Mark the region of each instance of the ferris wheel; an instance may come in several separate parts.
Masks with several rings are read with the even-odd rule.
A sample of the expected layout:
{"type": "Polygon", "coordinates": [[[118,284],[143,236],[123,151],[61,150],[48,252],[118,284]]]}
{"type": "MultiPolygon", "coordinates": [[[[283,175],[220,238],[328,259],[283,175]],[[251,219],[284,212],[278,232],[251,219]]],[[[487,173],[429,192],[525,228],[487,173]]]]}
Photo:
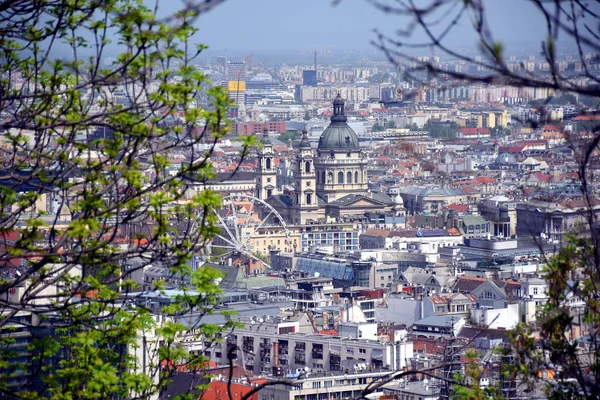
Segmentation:
{"type": "Polygon", "coordinates": [[[287,252],[291,249],[290,233],[284,220],[281,216],[271,205],[256,197],[242,194],[224,196],[222,203],[222,208],[215,212],[221,232],[217,234],[211,246],[214,249],[221,249],[220,258],[224,259],[236,255],[241,255],[263,263],[270,269],[270,263],[256,256],[263,250],[281,250],[287,252]],[[279,243],[264,245],[271,237],[277,237],[279,243]],[[259,246],[262,239],[263,246],[259,246]]]}

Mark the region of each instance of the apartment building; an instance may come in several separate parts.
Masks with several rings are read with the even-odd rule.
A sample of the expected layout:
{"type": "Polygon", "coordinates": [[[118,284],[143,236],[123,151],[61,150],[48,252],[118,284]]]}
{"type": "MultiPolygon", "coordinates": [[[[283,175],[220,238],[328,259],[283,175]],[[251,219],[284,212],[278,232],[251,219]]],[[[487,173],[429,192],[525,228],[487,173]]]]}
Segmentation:
{"type": "Polygon", "coordinates": [[[309,374],[294,381],[293,386],[281,384],[266,387],[262,389],[259,394],[259,400],[319,400],[364,398],[364,389],[371,385],[374,395],[382,394],[384,388],[394,385],[398,385],[398,380],[392,380],[386,383],[382,382],[380,386],[376,383],[386,379],[394,372],[386,370],[371,371],[367,369],[362,371],[358,369],[355,373],[344,372],[321,374],[309,374]]]}
{"type": "Polygon", "coordinates": [[[406,367],[413,356],[412,342],[382,342],[375,340],[305,333],[299,332],[301,323],[277,317],[244,318],[244,327],[236,329],[221,343],[211,345],[207,347],[198,344],[196,340],[184,341],[184,345],[191,347],[209,357],[211,361],[221,365],[227,365],[231,360],[256,374],[271,374],[275,376],[282,376],[300,370],[318,372],[329,372],[352,371],[356,365],[365,365],[367,369],[381,369],[400,370],[406,367]]]}

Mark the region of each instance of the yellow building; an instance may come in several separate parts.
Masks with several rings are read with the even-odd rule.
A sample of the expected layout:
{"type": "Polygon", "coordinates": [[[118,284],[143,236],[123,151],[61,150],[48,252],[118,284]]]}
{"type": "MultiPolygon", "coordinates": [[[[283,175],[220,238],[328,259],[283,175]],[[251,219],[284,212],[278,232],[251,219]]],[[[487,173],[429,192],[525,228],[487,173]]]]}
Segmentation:
{"type": "Polygon", "coordinates": [[[480,127],[489,128],[495,128],[496,126],[496,116],[494,112],[482,112],[481,117],[482,115],[482,126],[480,127]]]}
{"type": "Polygon", "coordinates": [[[506,128],[508,124],[508,114],[507,110],[502,110],[504,111],[496,111],[494,112],[495,116],[495,120],[496,126],[500,126],[501,127],[506,128]]]}
{"type": "Polygon", "coordinates": [[[245,103],[246,85],[246,81],[228,81],[228,86],[229,98],[238,106],[241,104],[245,103]]]}

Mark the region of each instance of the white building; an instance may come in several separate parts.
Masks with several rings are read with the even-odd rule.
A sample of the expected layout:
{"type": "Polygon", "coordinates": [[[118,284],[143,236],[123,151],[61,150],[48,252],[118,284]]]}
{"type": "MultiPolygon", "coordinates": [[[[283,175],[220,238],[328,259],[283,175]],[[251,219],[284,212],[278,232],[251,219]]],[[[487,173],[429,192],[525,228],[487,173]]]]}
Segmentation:
{"type": "Polygon", "coordinates": [[[491,329],[512,329],[516,327],[520,320],[519,303],[514,303],[512,304],[508,304],[503,308],[493,308],[490,306],[479,306],[481,307],[471,309],[471,322],[479,326],[491,329]]]}

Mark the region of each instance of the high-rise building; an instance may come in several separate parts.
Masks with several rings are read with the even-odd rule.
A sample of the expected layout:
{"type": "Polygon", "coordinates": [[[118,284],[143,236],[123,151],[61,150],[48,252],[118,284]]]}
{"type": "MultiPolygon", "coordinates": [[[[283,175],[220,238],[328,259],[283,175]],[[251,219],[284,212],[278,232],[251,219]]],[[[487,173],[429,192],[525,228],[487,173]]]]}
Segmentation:
{"type": "Polygon", "coordinates": [[[235,104],[238,108],[240,105],[245,104],[246,86],[245,81],[234,81],[228,81],[228,87],[229,97],[235,104]]]}
{"type": "Polygon", "coordinates": [[[227,58],[224,56],[218,56],[216,60],[216,63],[219,68],[224,75],[227,75],[227,58]]]}
{"type": "Polygon", "coordinates": [[[228,61],[227,66],[227,76],[229,81],[235,81],[246,82],[246,61],[239,61],[231,60],[233,61],[228,61]]]}
{"type": "Polygon", "coordinates": [[[303,79],[303,85],[308,86],[317,86],[317,75],[316,70],[304,70],[302,75],[303,79]]]}

